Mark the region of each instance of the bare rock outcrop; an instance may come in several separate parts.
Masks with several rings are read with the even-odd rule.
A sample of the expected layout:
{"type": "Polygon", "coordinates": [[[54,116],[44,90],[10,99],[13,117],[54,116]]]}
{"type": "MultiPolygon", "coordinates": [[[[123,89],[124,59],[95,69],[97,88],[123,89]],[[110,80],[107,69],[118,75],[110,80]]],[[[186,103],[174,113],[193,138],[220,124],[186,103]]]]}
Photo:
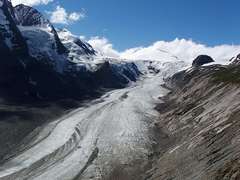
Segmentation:
{"type": "Polygon", "coordinates": [[[197,67],[202,66],[202,65],[214,62],[213,58],[207,55],[200,55],[193,61],[192,66],[197,67]]]}

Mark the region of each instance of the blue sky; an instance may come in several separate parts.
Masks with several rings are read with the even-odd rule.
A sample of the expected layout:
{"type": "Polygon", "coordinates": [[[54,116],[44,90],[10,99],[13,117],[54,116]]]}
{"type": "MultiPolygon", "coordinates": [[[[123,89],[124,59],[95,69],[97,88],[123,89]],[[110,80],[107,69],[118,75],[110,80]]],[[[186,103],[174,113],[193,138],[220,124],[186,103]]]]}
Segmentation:
{"type": "Polygon", "coordinates": [[[12,0],[14,5],[21,3],[29,5],[33,5],[47,16],[55,26],[68,28],[74,34],[78,36],[84,36],[86,41],[92,45],[95,50],[108,57],[114,57],[126,59],[139,59],[170,60],[163,52],[166,51],[179,58],[190,62],[200,54],[206,54],[211,56],[216,60],[223,63],[228,63],[230,59],[240,53],[240,35],[239,14],[240,0],[12,0]]]}
{"type": "Polygon", "coordinates": [[[82,20],[67,26],[73,33],[89,37],[94,36],[103,36],[111,40],[117,50],[121,50],[132,47],[141,46],[146,46],[158,40],[165,40],[169,41],[178,38],[192,39],[196,42],[204,43],[208,45],[231,44],[240,44],[240,36],[239,13],[240,1],[236,0],[101,0],[59,0],[48,4],[47,6],[39,6],[38,8],[44,12],[53,10],[56,5],[60,5],[70,12],[75,11],[80,11],[83,7],[86,11],[86,17],[82,20]]]}

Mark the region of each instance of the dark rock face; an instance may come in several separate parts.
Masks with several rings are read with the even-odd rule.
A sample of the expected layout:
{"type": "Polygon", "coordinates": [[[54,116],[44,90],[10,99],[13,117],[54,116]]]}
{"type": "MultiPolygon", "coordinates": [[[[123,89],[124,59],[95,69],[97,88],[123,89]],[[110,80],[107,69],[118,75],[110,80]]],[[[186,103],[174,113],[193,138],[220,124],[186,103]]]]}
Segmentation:
{"type": "Polygon", "coordinates": [[[67,53],[68,52],[64,45],[61,42],[55,29],[51,23],[37,10],[31,7],[21,4],[14,7],[14,11],[16,16],[16,21],[17,25],[26,26],[32,26],[47,27],[51,29],[50,31],[54,36],[57,48],[59,54],[67,53]]]}
{"type": "Polygon", "coordinates": [[[2,0],[3,4],[0,8],[2,15],[0,18],[2,23],[0,25],[0,38],[2,46],[1,50],[0,48],[0,53],[7,53],[6,51],[6,47],[14,54],[19,56],[26,55],[27,55],[28,51],[27,45],[24,39],[21,34],[21,33],[17,27],[15,22],[13,8],[10,2],[6,0],[2,0]]]}
{"type": "Polygon", "coordinates": [[[50,25],[50,22],[46,19],[43,16],[40,12],[33,8],[22,4],[15,6],[14,9],[16,16],[16,21],[18,25],[27,26],[43,26],[50,25]]]}
{"type": "Polygon", "coordinates": [[[237,57],[238,60],[240,60],[240,54],[238,54],[237,57]]]}
{"type": "Polygon", "coordinates": [[[205,64],[207,64],[215,61],[209,56],[207,55],[201,55],[199,56],[193,61],[192,66],[197,67],[201,66],[205,64]]]}
{"type": "MultiPolygon", "coordinates": [[[[13,7],[11,2],[7,0],[5,2],[5,3],[8,8],[8,10],[11,16],[15,22],[16,24],[16,17],[14,9],[14,7],[13,7]]],[[[5,0],[3,0],[3,1],[4,1],[5,0]]]]}
{"type": "Polygon", "coordinates": [[[77,39],[74,41],[75,43],[76,44],[81,48],[83,49],[85,54],[90,55],[96,55],[96,51],[93,49],[91,45],[85,42],[83,42],[79,39],[77,39]]]}
{"type": "Polygon", "coordinates": [[[129,79],[132,79],[131,74],[126,74],[126,76],[124,76],[124,73],[118,71],[120,70],[114,68],[117,68],[113,66],[115,66],[115,65],[108,63],[110,62],[106,62],[101,65],[101,66],[94,74],[97,80],[97,82],[99,85],[103,85],[104,88],[123,88],[127,83],[128,85],[129,79]]]}
{"type": "Polygon", "coordinates": [[[229,60],[233,62],[230,64],[235,65],[240,65],[240,54],[236,55],[238,56],[231,58],[233,59],[229,60]]]}
{"type": "Polygon", "coordinates": [[[0,95],[5,97],[9,94],[14,94],[23,95],[27,88],[27,76],[25,72],[24,65],[24,60],[28,55],[28,48],[26,43],[15,23],[14,14],[13,8],[10,2],[6,0],[2,0],[2,5],[0,8],[1,18],[0,16],[1,21],[0,28],[0,95]]]}

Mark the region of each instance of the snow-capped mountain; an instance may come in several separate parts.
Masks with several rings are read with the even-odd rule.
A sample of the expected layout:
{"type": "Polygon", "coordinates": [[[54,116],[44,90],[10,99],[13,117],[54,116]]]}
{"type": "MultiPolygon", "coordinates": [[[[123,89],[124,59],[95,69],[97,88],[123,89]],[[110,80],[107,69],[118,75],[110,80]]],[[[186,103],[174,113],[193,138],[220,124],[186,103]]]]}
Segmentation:
{"type": "Polygon", "coordinates": [[[66,30],[56,31],[54,27],[40,12],[33,8],[25,5],[19,5],[14,8],[9,0],[0,0],[0,41],[1,65],[0,92],[16,94],[19,96],[30,96],[36,98],[46,99],[67,98],[81,98],[86,95],[94,95],[101,88],[117,88],[124,87],[132,81],[136,81],[140,73],[136,65],[130,62],[123,62],[119,60],[108,59],[97,56],[97,52],[87,43],[83,41],[66,30]],[[19,82],[12,85],[11,82],[19,82]]]}
{"type": "MultiPolygon", "coordinates": [[[[101,57],[96,57],[97,53],[90,44],[81,40],[80,38],[74,35],[69,31],[66,29],[60,29],[62,30],[57,30],[58,34],[59,37],[61,41],[68,50],[68,59],[71,64],[77,64],[77,68],[86,68],[91,71],[93,71],[96,69],[97,69],[98,64],[100,64],[104,62],[103,58],[101,57]]],[[[73,67],[69,66],[72,68],[75,68],[73,67]]]]}
{"type": "Polygon", "coordinates": [[[61,54],[68,52],[61,42],[55,29],[48,19],[45,18],[40,12],[33,8],[22,4],[18,5],[19,6],[14,7],[14,9],[17,25],[27,27],[33,27],[41,29],[43,29],[47,32],[52,36],[54,40],[54,44],[53,45],[57,50],[58,53],[61,54]]]}
{"type": "Polygon", "coordinates": [[[94,60],[94,58],[93,56],[97,54],[97,53],[90,44],[81,40],[80,37],[78,37],[74,35],[69,31],[66,29],[60,29],[62,30],[58,30],[58,34],[61,41],[64,45],[64,46],[68,48],[69,52],[69,56],[72,61],[74,62],[78,62],[82,61],[85,62],[90,60],[94,60]]]}
{"type": "Polygon", "coordinates": [[[240,65],[240,54],[236,55],[238,56],[232,57],[229,61],[232,63],[230,64],[236,65],[240,65]]]}
{"type": "Polygon", "coordinates": [[[145,60],[139,60],[134,62],[137,66],[140,71],[144,74],[150,74],[148,73],[157,74],[162,74],[160,75],[164,78],[168,78],[167,77],[171,76],[177,72],[182,70],[190,66],[189,65],[187,62],[179,60],[177,61],[171,61],[167,62],[163,61],[157,61],[151,60],[153,61],[145,60]]]}
{"type": "Polygon", "coordinates": [[[16,22],[18,25],[25,26],[34,26],[45,27],[49,27],[53,26],[51,24],[40,12],[33,8],[32,7],[21,4],[14,7],[15,16],[16,18],[16,22]]]}
{"type": "MultiPolygon", "coordinates": [[[[89,96],[95,95],[103,88],[121,88],[136,80],[140,74],[151,73],[161,73],[161,76],[164,77],[172,74],[186,66],[183,61],[177,60],[169,63],[156,61],[131,61],[104,57],[98,52],[88,43],[76,36],[66,29],[56,30],[49,20],[44,17],[40,12],[33,8],[25,5],[19,5],[14,8],[9,0],[0,0],[0,52],[2,56],[1,62],[0,81],[0,91],[8,93],[16,94],[21,97],[24,96],[45,99],[74,98],[81,98],[85,96],[89,96]],[[12,82],[18,82],[13,85],[12,82]]],[[[166,58],[177,58],[166,52],[166,58]]]]}
{"type": "Polygon", "coordinates": [[[0,39],[1,43],[0,43],[2,48],[1,49],[1,53],[6,53],[7,49],[10,50],[15,53],[26,53],[27,49],[27,46],[15,22],[15,15],[14,10],[10,2],[6,0],[1,0],[0,7],[0,33],[1,31],[0,39]]]}
{"type": "Polygon", "coordinates": [[[15,17],[15,21],[24,38],[25,38],[28,45],[29,53],[30,56],[36,58],[37,60],[41,60],[48,59],[50,64],[55,67],[58,72],[63,72],[67,62],[66,55],[68,52],[67,48],[62,44],[54,27],[40,12],[33,8],[22,4],[14,7],[15,17]]]}

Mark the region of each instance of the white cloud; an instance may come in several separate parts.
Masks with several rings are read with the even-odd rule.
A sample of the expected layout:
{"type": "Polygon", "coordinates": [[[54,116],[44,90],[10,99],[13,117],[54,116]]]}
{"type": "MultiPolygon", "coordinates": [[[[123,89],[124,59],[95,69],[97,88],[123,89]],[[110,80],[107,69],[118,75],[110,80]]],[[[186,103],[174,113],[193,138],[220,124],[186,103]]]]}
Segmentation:
{"type": "Polygon", "coordinates": [[[53,1],[54,0],[13,0],[11,1],[14,6],[18,5],[19,4],[23,4],[27,5],[32,6],[43,4],[45,4],[45,5],[53,1]]]}
{"type": "Polygon", "coordinates": [[[120,52],[114,49],[112,44],[105,38],[94,37],[88,41],[94,48],[106,56],[115,57],[119,57],[123,59],[142,60],[147,60],[170,61],[174,61],[178,59],[186,62],[191,63],[194,58],[201,54],[205,54],[209,55],[215,59],[219,63],[225,63],[229,61],[233,57],[240,53],[240,45],[222,45],[210,47],[202,44],[197,43],[191,40],[181,39],[176,39],[172,41],[166,42],[168,41],[158,41],[149,46],[145,47],[137,47],[128,49],[122,52],[120,52]]]}
{"type": "Polygon", "coordinates": [[[120,53],[116,50],[114,49],[112,44],[108,41],[109,40],[103,37],[102,38],[100,37],[92,37],[88,42],[89,44],[93,46],[93,48],[99,52],[103,55],[109,57],[117,58],[120,57],[120,53]]]}
{"type": "Polygon", "coordinates": [[[51,14],[50,21],[54,23],[56,23],[67,24],[68,20],[67,19],[68,15],[65,9],[59,6],[57,6],[55,10],[55,11],[49,13],[51,14]]]}
{"type": "Polygon", "coordinates": [[[77,21],[81,19],[85,18],[85,13],[78,13],[80,12],[76,13],[78,12],[74,12],[70,14],[69,15],[69,20],[72,21],[77,21]]]}
{"type": "Polygon", "coordinates": [[[60,24],[64,24],[66,25],[80,20],[84,18],[85,18],[86,14],[85,16],[85,12],[83,9],[82,12],[76,12],[68,13],[63,7],[59,6],[57,6],[55,10],[51,12],[49,12],[50,16],[50,21],[53,23],[60,24]]]}
{"type": "Polygon", "coordinates": [[[84,41],[86,41],[86,37],[82,35],[78,37],[80,38],[80,39],[84,41]]]}

